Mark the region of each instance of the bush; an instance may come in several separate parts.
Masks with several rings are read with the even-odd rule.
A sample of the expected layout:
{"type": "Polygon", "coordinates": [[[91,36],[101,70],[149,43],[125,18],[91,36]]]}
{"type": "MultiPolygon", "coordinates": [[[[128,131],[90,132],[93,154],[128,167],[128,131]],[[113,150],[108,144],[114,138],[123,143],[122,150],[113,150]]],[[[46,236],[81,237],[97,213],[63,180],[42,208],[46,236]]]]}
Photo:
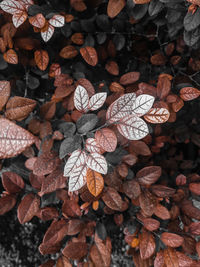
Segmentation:
{"type": "Polygon", "coordinates": [[[200,2],[196,0],[108,0],[79,0],[61,1],[3,0],[0,4],[1,9],[0,66],[1,71],[0,78],[0,139],[1,177],[3,189],[0,200],[0,214],[3,215],[15,207],[20,225],[38,218],[37,223],[50,222],[39,248],[41,255],[51,255],[47,261],[39,266],[106,266],[126,264],[127,255],[132,258],[135,266],[199,266],[200,248],[199,236],[200,232],[200,213],[199,206],[200,184],[199,168],[200,126],[199,105],[200,67],[199,50],[200,2]],[[118,262],[114,259],[114,255],[120,257],[118,262]]]}

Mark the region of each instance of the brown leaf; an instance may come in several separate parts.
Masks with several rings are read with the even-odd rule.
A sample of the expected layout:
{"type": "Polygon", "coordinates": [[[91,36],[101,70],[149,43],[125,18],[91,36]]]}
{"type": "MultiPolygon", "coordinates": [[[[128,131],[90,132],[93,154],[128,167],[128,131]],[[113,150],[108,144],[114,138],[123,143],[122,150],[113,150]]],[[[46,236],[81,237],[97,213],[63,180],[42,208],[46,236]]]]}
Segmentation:
{"type": "Polygon", "coordinates": [[[5,114],[6,117],[11,120],[15,120],[20,121],[24,119],[32,112],[36,105],[36,101],[28,98],[16,96],[15,96],[11,98],[10,98],[8,102],[7,102],[5,114]]]}
{"type": "Polygon", "coordinates": [[[183,200],[180,204],[180,207],[183,213],[189,217],[193,218],[197,220],[200,220],[200,209],[196,208],[198,207],[193,206],[193,204],[191,200],[185,200],[187,199],[183,200]]]}
{"type": "Polygon", "coordinates": [[[41,220],[46,221],[54,219],[59,217],[59,215],[58,210],[54,207],[43,207],[45,208],[41,208],[38,212],[37,215],[41,220]]]}
{"type": "Polygon", "coordinates": [[[83,0],[70,0],[70,3],[71,5],[76,11],[81,12],[82,12],[87,9],[87,7],[83,0]]]}
{"type": "Polygon", "coordinates": [[[197,195],[200,195],[200,183],[190,183],[189,186],[189,190],[193,193],[197,195]]]}
{"type": "Polygon", "coordinates": [[[157,204],[156,208],[154,209],[154,213],[155,215],[163,220],[171,219],[170,218],[170,214],[167,208],[161,205],[162,204],[157,204]]]}
{"type": "Polygon", "coordinates": [[[157,252],[154,262],[154,267],[165,267],[164,258],[164,253],[161,249],[159,252],[157,252]]]}
{"type": "MultiPolygon", "coordinates": [[[[174,251],[176,252],[176,255],[178,259],[178,263],[179,265],[177,266],[181,267],[179,266],[184,267],[198,267],[199,265],[199,264],[198,262],[196,266],[196,261],[194,261],[189,257],[184,254],[184,253],[178,251],[174,251]]],[[[172,266],[174,267],[174,265],[172,266]]]]}
{"type": "Polygon", "coordinates": [[[77,217],[81,216],[82,213],[81,212],[80,207],[76,201],[74,200],[72,200],[66,199],[63,204],[62,206],[62,210],[63,216],[67,218],[70,217],[77,217]]]}
{"type": "Polygon", "coordinates": [[[189,227],[188,232],[194,235],[200,235],[200,222],[194,222],[190,224],[189,227]]]}
{"type": "Polygon", "coordinates": [[[139,80],[140,76],[140,73],[138,72],[129,72],[121,76],[120,81],[119,80],[120,84],[124,85],[128,85],[134,83],[139,80]]]}
{"type": "Polygon", "coordinates": [[[6,119],[2,118],[0,118],[0,158],[9,158],[15,156],[19,154],[23,151],[29,146],[33,144],[35,141],[35,137],[30,133],[24,129],[12,122],[6,119]]]}
{"type": "Polygon", "coordinates": [[[105,68],[111,75],[115,75],[115,76],[119,75],[119,68],[118,64],[114,61],[108,61],[105,66],[105,68]]]}
{"type": "Polygon", "coordinates": [[[141,195],[140,193],[139,199],[139,203],[142,210],[146,216],[151,217],[153,215],[156,205],[156,198],[147,190],[145,190],[141,195]]]}
{"type": "Polygon", "coordinates": [[[151,0],[132,0],[136,3],[134,4],[145,4],[151,2],[151,0]]]}
{"type": "Polygon", "coordinates": [[[72,45],[68,45],[63,48],[62,49],[59,54],[62,58],[66,59],[70,59],[75,57],[79,54],[78,53],[77,49],[73,46],[72,45]]]}
{"type": "Polygon", "coordinates": [[[56,265],[56,267],[72,267],[72,265],[68,259],[63,255],[61,255],[58,259],[56,265]]]}
{"type": "Polygon", "coordinates": [[[144,156],[150,156],[151,154],[151,152],[149,148],[143,141],[137,140],[135,141],[130,141],[129,150],[130,153],[136,154],[144,156]]]}
{"type": "Polygon", "coordinates": [[[40,244],[39,249],[39,250],[42,255],[50,254],[54,254],[60,252],[61,246],[61,245],[62,244],[58,243],[54,245],[47,243],[49,244],[44,243],[40,244]]]}
{"type": "Polygon", "coordinates": [[[0,215],[2,215],[9,211],[15,206],[16,202],[16,200],[17,200],[15,195],[7,195],[0,197],[0,215]]]}
{"type": "Polygon", "coordinates": [[[71,242],[69,243],[68,241],[68,243],[65,247],[62,252],[64,256],[73,260],[80,259],[87,255],[88,251],[88,245],[86,243],[82,242],[71,242]]]}
{"type": "Polygon", "coordinates": [[[118,211],[122,209],[123,205],[123,201],[121,197],[117,191],[113,188],[111,187],[107,187],[107,188],[102,197],[102,199],[108,207],[114,210],[118,210],[118,211]]]}
{"type": "Polygon", "coordinates": [[[88,189],[92,195],[96,196],[95,197],[99,195],[103,189],[104,185],[104,180],[101,174],[93,170],[89,169],[88,168],[86,177],[87,181],[87,185],[88,189]]]}
{"type": "Polygon", "coordinates": [[[173,247],[177,247],[181,246],[184,241],[184,238],[176,234],[172,233],[165,232],[161,234],[161,240],[166,246],[173,247]]]}
{"type": "Polygon", "coordinates": [[[17,212],[18,219],[21,224],[23,224],[31,220],[36,214],[39,209],[40,203],[40,198],[36,195],[32,193],[29,193],[22,199],[18,207],[17,212]]]}
{"type": "Polygon", "coordinates": [[[144,168],[137,172],[136,177],[138,181],[141,185],[149,185],[153,184],[158,180],[161,175],[162,170],[160,166],[147,166],[149,167],[144,167],[144,168]]]}
{"type": "Polygon", "coordinates": [[[42,119],[49,120],[53,118],[55,114],[56,108],[56,103],[54,102],[47,102],[41,106],[40,109],[40,115],[42,119]]]}
{"type": "Polygon", "coordinates": [[[46,70],[47,67],[49,62],[49,56],[47,51],[43,50],[37,50],[34,52],[34,56],[35,62],[38,68],[43,71],[46,70]]]}
{"type": "Polygon", "coordinates": [[[23,179],[17,174],[13,172],[7,171],[2,174],[2,182],[3,186],[7,192],[11,193],[17,193],[21,191],[24,187],[25,185],[23,179]]]}
{"type": "Polygon", "coordinates": [[[96,65],[98,62],[98,58],[97,53],[95,49],[95,48],[88,46],[81,48],[80,51],[81,54],[84,59],[88,64],[92,66],[96,66],[96,65]]]}
{"type": "Polygon", "coordinates": [[[125,0],[109,0],[107,8],[107,13],[110,18],[113,18],[117,16],[121,11],[124,7],[126,3],[125,0]]]}
{"type": "Polygon", "coordinates": [[[146,229],[150,231],[154,231],[158,229],[160,225],[160,222],[152,218],[146,218],[143,220],[143,224],[146,229]]]}
{"type": "Polygon", "coordinates": [[[136,199],[141,193],[141,191],[139,183],[133,179],[130,181],[126,181],[123,185],[123,189],[125,194],[131,199],[136,199]]]}
{"type": "Polygon", "coordinates": [[[117,146],[117,138],[115,134],[111,129],[107,128],[102,128],[104,129],[97,130],[95,134],[95,138],[102,149],[108,152],[114,152],[117,146]]]}
{"type": "Polygon", "coordinates": [[[158,65],[165,65],[166,61],[166,57],[162,54],[160,53],[158,53],[156,54],[152,56],[151,56],[150,60],[152,64],[157,66],[158,65]]]}
{"type": "Polygon", "coordinates": [[[181,89],[180,92],[180,97],[185,101],[189,101],[195,99],[200,96],[200,90],[196,89],[198,88],[190,87],[185,87],[181,89]]]}
{"type": "Polygon", "coordinates": [[[154,254],[156,246],[155,242],[154,237],[149,231],[143,230],[142,234],[139,236],[140,244],[139,242],[140,254],[141,258],[144,260],[149,258],[154,254]]]}
{"type": "Polygon", "coordinates": [[[164,261],[167,267],[179,267],[178,258],[176,254],[176,252],[173,248],[169,247],[167,247],[164,251],[164,261]]]}
{"type": "Polygon", "coordinates": [[[39,266],[40,267],[54,267],[55,265],[55,260],[50,259],[48,260],[44,263],[39,266]]]}
{"type": "Polygon", "coordinates": [[[158,197],[171,197],[175,194],[176,190],[173,188],[168,187],[163,185],[152,185],[151,188],[152,193],[153,193],[158,197]]]}
{"type": "Polygon", "coordinates": [[[178,112],[184,105],[184,103],[182,99],[178,97],[177,96],[176,102],[172,103],[172,108],[174,112],[178,112]]]}
{"type": "Polygon", "coordinates": [[[3,57],[5,61],[11,64],[18,64],[18,57],[16,53],[13,49],[9,49],[8,51],[3,54],[3,57]]]}
{"type": "Polygon", "coordinates": [[[11,91],[10,82],[8,81],[0,81],[0,111],[1,111],[7,102],[10,96],[11,91]]]}
{"type": "Polygon", "coordinates": [[[43,28],[45,24],[46,21],[44,16],[40,13],[36,14],[36,15],[29,18],[29,20],[30,24],[34,26],[35,27],[39,28],[43,28]]]}
{"type": "Polygon", "coordinates": [[[111,92],[115,92],[124,93],[124,89],[125,90],[123,86],[122,87],[119,83],[115,82],[112,82],[109,87],[109,88],[111,92]]]}
{"type": "Polygon", "coordinates": [[[83,45],[84,41],[84,37],[82,33],[74,33],[71,37],[72,42],[78,45],[83,45]]]}

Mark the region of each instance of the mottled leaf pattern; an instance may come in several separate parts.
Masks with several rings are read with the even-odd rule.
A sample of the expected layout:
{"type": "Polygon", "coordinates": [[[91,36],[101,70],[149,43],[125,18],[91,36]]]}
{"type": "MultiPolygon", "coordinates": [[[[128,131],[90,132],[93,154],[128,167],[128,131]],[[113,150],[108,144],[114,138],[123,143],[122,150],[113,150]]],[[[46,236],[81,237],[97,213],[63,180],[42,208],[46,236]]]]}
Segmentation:
{"type": "Polygon", "coordinates": [[[97,140],[94,138],[87,138],[86,141],[85,147],[87,150],[87,151],[92,153],[93,152],[97,153],[102,154],[103,151],[100,146],[98,142],[97,144],[97,140]]]}
{"type": "Polygon", "coordinates": [[[102,149],[108,152],[112,152],[116,149],[117,145],[117,138],[114,132],[108,128],[104,128],[97,131],[96,130],[95,137],[98,143],[102,149]]]}
{"type": "Polygon", "coordinates": [[[131,113],[136,115],[140,117],[141,116],[142,116],[148,112],[152,106],[154,102],[155,98],[152,96],[145,94],[141,94],[143,95],[139,95],[136,99],[136,101],[135,101],[131,110],[131,113]]]}
{"type": "Polygon", "coordinates": [[[77,110],[81,111],[82,112],[86,112],[87,108],[88,108],[89,98],[88,94],[85,88],[79,85],[76,89],[74,95],[74,104],[77,110]]]}
{"type": "Polygon", "coordinates": [[[163,123],[167,121],[169,119],[170,113],[166,108],[151,108],[147,114],[145,116],[144,114],[144,119],[149,122],[152,123],[163,123]]]}
{"type": "Polygon", "coordinates": [[[101,174],[93,170],[89,169],[87,171],[87,185],[88,189],[92,195],[96,196],[95,197],[99,195],[101,192],[104,186],[104,180],[101,174]]]}
{"type": "Polygon", "coordinates": [[[49,21],[50,24],[55,27],[63,27],[65,23],[65,19],[64,16],[60,15],[54,15],[49,21]]]}
{"type": "Polygon", "coordinates": [[[92,110],[96,110],[100,108],[104,103],[106,99],[107,95],[107,93],[98,93],[94,95],[90,98],[89,102],[88,109],[94,111],[92,110]]]}
{"type": "Polygon", "coordinates": [[[121,134],[125,137],[130,140],[138,140],[144,138],[149,132],[147,124],[140,118],[134,115],[128,115],[120,120],[119,125],[118,123],[117,128],[121,134]]]}
{"type": "Polygon", "coordinates": [[[97,153],[90,153],[88,156],[86,163],[89,168],[95,171],[100,173],[105,174],[107,173],[107,163],[105,157],[97,153]]]}

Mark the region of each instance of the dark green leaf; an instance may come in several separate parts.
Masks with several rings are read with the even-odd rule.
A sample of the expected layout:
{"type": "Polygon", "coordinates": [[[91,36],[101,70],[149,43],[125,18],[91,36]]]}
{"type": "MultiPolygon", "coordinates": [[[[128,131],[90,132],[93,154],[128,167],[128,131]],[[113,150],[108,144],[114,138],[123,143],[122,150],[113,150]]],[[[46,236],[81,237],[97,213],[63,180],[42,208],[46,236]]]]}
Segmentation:
{"type": "Polygon", "coordinates": [[[60,148],[59,155],[60,159],[64,158],[67,154],[71,153],[76,150],[81,148],[81,145],[82,139],[80,135],[74,135],[76,136],[69,137],[62,141],[60,148]]]}
{"type": "Polygon", "coordinates": [[[191,12],[189,12],[187,13],[184,19],[184,27],[186,31],[191,31],[197,28],[200,24],[200,9],[199,7],[193,15],[191,12]]]}
{"type": "Polygon", "coordinates": [[[149,5],[148,11],[150,16],[153,16],[159,13],[164,7],[164,6],[160,1],[156,0],[152,0],[149,5]]]}
{"type": "Polygon", "coordinates": [[[93,129],[96,125],[98,121],[98,117],[94,114],[85,114],[81,116],[78,120],[76,124],[77,128],[79,133],[86,133],[93,129]]]}

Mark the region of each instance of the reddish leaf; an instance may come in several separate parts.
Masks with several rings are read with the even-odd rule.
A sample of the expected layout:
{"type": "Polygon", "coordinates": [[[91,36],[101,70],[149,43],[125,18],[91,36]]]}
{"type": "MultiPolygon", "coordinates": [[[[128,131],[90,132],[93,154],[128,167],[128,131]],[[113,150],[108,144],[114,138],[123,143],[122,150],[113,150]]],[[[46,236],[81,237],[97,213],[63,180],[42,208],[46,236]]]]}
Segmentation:
{"type": "Polygon", "coordinates": [[[63,27],[65,23],[65,17],[61,15],[54,15],[49,21],[50,24],[55,27],[63,27]]]}
{"type": "Polygon", "coordinates": [[[151,188],[151,190],[156,196],[161,197],[170,197],[174,195],[176,191],[175,189],[162,185],[152,185],[151,188]]]}
{"type": "Polygon", "coordinates": [[[154,213],[155,215],[163,220],[171,219],[170,218],[170,214],[167,208],[161,205],[162,204],[157,204],[156,208],[154,209],[154,213]]]}
{"type": "Polygon", "coordinates": [[[153,184],[158,180],[161,175],[162,170],[160,166],[148,166],[150,167],[146,167],[137,172],[136,177],[137,178],[139,183],[143,185],[149,185],[153,184]]]}
{"type": "Polygon", "coordinates": [[[151,123],[162,123],[166,122],[169,118],[170,114],[168,110],[164,108],[151,108],[149,111],[144,117],[145,120],[151,123]]]}
{"type": "Polygon", "coordinates": [[[149,217],[153,215],[156,205],[156,198],[147,190],[146,190],[141,194],[139,196],[139,203],[142,210],[145,215],[149,217]]]}
{"type": "Polygon", "coordinates": [[[79,85],[76,89],[74,93],[74,105],[78,111],[85,112],[88,110],[89,98],[89,96],[85,88],[79,85]]]}
{"type": "Polygon", "coordinates": [[[88,109],[93,111],[98,109],[102,106],[103,106],[104,103],[106,99],[107,95],[107,93],[98,93],[94,95],[90,98],[88,106],[88,109]]]}
{"type": "Polygon", "coordinates": [[[95,171],[100,173],[105,174],[107,173],[108,166],[107,165],[106,159],[101,155],[97,153],[90,153],[87,158],[86,163],[89,168],[95,171]]]}
{"type": "Polygon", "coordinates": [[[8,81],[0,81],[0,111],[1,111],[7,102],[10,96],[11,91],[10,82],[8,81]]]}
{"type": "Polygon", "coordinates": [[[140,250],[140,255],[143,260],[150,258],[154,253],[155,251],[156,246],[155,241],[153,236],[150,232],[146,231],[143,230],[143,232],[140,236],[139,238],[140,242],[139,246],[140,250]]]}
{"type": "Polygon", "coordinates": [[[180,207],[183,213],[189,217],[193,218],[197,220],[200,220],[200,209],[196,208],[198,207],[193,206],[193,204],[191,200],[185,200],[187,199],[183,200],[180,204],[180,207]]]}
{"type": "Polygon", "coordinates": [[[138,182],[134,180],[130,180],[132,181],[126,181],[123,185],[123,189],[125,194],[131,199],[136,199],[141,193],[141,191],[140,186],[138,182]]]}
{"type": "Polygon", "coordinates": [[[149,148],[146,143],[145,143],[142,141],[136,140],[138,141],[131,141],[129,147],[129,152],[134,155],[137,154],[137,155],[150,156],[151,154],[151,152],[149,148]]]}
{"type": "Polygon", "coordinates": [[[160,252],[157,252],[154,262],[154,267],[164,267],[164,254],[162,250],[158,251],[160,252]]]}
{"type": "Polygon", "coordinates": [[[200,222],[194,222],[190,224],[189,227],[188,232],[194,235],[200,235],[200,222]]]}
{"type": "Polygon", "coordinates": [[[66,257],[74,260],[76,259],[80,259],[87,255],[88,249],[88,245],[86,243],[80,242],[71,242],[69,243],[68,241],[68,243],[65,247],[62,252],[65,257],[66,255],[66,257]]]}
{"type": "Polygon", "coordinates": [[[13,96],[15,97],[10,98],[6,106],[6,110],[5,114],[8,119],[21,121],[22,120],[25,118],[32,112],[36,105],[36,101],[31,99],[17,96],[13,96]]]}
{"type": "Polygon", "coordinates": [[[36,27],[39,28],[43,28],[45,24],[46,21],[44,16],[42,15],[44,14],[39,13],[37,14],[36,15],[29,18],[29,20],[30,24],[31,24],[36,27]]]}
{"type": "Polygon", "coordinates": [[[83,228],[84,226],[84,222],[82,220],[76,219],[72,219],[68,221],[67,224],[67,235],[75,235],[80,232],[83,228]]]}
{"type": "Polygon", "coordinates": [[[112,82],[109,87],[109,88],[111,92],[115,92],[124,93],[124,87],[120,85],[120,84],[116,82],[112,82]]]}
{"type": "Polygon", "coordinates": [[[54,207],[45,207],[41,209],[40,209],[37,215],[41,220],[46,221],[54,219],[59,217],[59,215],[58,210],[54,207]]]}
{"type": "Polygon", "coordinates": [[[81,54],[84,59],[88,64],[92,66],[96,66],[98,62],[98,58],[97,53],[95,49],[95,48],[88,46],[81,48],[80,51],[81,54]]]}
{"type": "Polygon", "coordinates": [[[72,265],[68,259],[63,255],[61,255],[58,259],[56,265],[56,267],[72,267],[72,265]]]}
{"type": "Polygon", "coordinates": [[[16,53],[13,49],[9,49],[8,51],[3,54],[3,57],[5,61],[11,64],[18,64],[18,57],[16,53]]]}
{"type": "Polygon", "coordinates": [[[61,73],[61,68],[59,64],[58,63],[54,63],[52,64],[51,65],[49,71],[49,77],[52,77],[53,78],[60,75],[61,73]]]}
{"type": "Polygon", "coordinates": [[[197,195],[200,195],[200,183],[190,183],[189,186],[189,190],[193,193],[197,195]]]}
{"type": "Polygon", "coordinates": [[[102,154],[104,152],[102,148],[100,146],[98,142],[97,144],[97,140],[93,138],[87,138],[86,141],[85,148],[86,148],[88,152],[93,153],[93,152],[95,153],[102,154]]]}
{"type": "Polygon", "coordinates": [[[200,241],[196,243],[196,250],[198,254],[199,259],[200,257],[200,241]]]}
{"type": "Polygon", "coordinates": [[[124,7],[126,3],[125,0],[109,0],[107,8],[107,13],[110,18],[113,18],[117,16],[121,11],[124,7]]]}
{"type": "Polygon", "coordinates": [[[177,96],[176,102],[173,102],[172,104],[172,108],[174,112],[178,112],[184,105],[184,103],[182,99],[178,97],[177,96]]]}
{"type": "Polygon", "coordinates": [[[160,225],[160,222],[152,218],[146,218],[143,220],[143,224],[146,229],[150,231],[154,231],[158,229],[160,225]]]}
{"type": "Polygon", "coordinates": [[[124,85],[128,85],[134,83],[139,80],[140,76],[140,73],[138,72],[129,72],[127,73],[122,76],[121,76],[120,80],[120,84],[124,85]]]}
{"type": "Polygon", "coordinates": [[[78,55],[78,51],[77,50],[74,46],[70,45],[67,46],[64,47],[64,49],[63,47],[59,54],[62,58],[66,59],[70,59],[76,57],[78,55]]]}
{"type": "Polygon", "coordinates": [[[2,182],[3,186],[7,192],[11,193],[17,193],[21,191],[24,187],[25,185],[23,179],[17,174],[16,173],[7,171],[2,174],[2,182]]]}
{"type": "Polygon", "coordinates": [[[0,197],[0,215],[2,215],[11,210],[15,205],[16,204],[16,200],[17,200],[15,195],[4,195],[6,196],[0,197]]]}
{"type": "Polygon", "coordinates": [[[49,120],[53,118],[55,114],[56,110],[56,103],[51,101],[52,102],[47,102],[40,107],[40,115],[42,119],[49,120]]]}
{"type": "Polygon", "coordinates": [[[36,50],[34,53],[34,57],[36,64],[39,69],[43,71],[46,70],[47,67],[49,62],[49,56],[47,51],[43,50],[36,50]]]}
{"type": "Polygon", "coordinates": [[[23,151],[29,146],[33,144],[35,141],[35,137],[30,133],[24,129],[12,122],[6,119],[2,118],[0,118],[0,158],[9,158],[15,156],[19,154],[23,151]]]}
{"type": "Polygon", "coordinates": [[[194,99],[200,96],[200,90],[196,89],[198,88],[189,87],[185,87],[181,89],[180,92],[180,97],[185,101],[189,101],[194,99]]]}
{"type": "Polygon", "coordinates": [[[54,267],[55,265],[55,260],[49,259],[51,260],[48,260],[44,263],[39,266],[40,267],[54,267]]]}
{"type": "Polygon", "coordinates": [[[167,267],[180,267],[179,265],[178,258],[176,254],[176,252],[173,248],[169,247],[165,249],[164,252],[164,261],[167,267]]]}
{"type": "Polygon", "coordinates": [[[21,224],[23,224],[29,221],[35,216],[39,209],[40,203],[40,198],[36,195],[32,193],[29,193],[23,198],[18,207],[17,212],[18,219],[21,224]]]}
{"type": "Polygon", "coordinates": [[[74,33],[71,37],[72,42],[78,45],[83,45],[84,43],[84,35],[81,33],[74,33]]]}
{"type": "Polygon", "coordinates": [[[105,69],[111,74],[116,76],[119,75],[119,68],[118,64],[114,61],[108,61],[105,66],[105,69]]]}
{"type": "Polygon", "coordinates": [[[111,187],[108,187],[104,193],[102,197],[103,200],[108,207],[114,210],[118,210],[118,211],[122,209],[123,205],[123,202],[121,197],[115,189],[111,187]]]}
{"type": "Polygon", "coordinates": [[[152,64],[157,66],[160,65],[165,65],[166,61],[166,57],[162,54],[159,52],[155,54],[156,55],[151,56],[150,60],[152,64]]]}
{"type": "Polygon", "coordinates": [[[82,213],[81,212],[79,204],[74,200],[70,200],[66,199],[63,204],[62,209],[63,216],[67,218],[70,217],[80,217],[82,213]]]}
{"type": "Polygon", "coordinates": [[[104,185],[104,180],[101,174],[97,172],[90,169],[88,169],[87,172],[86,176],[87,178],[87,186],[91,194],[95,196],[95,197],[99,195],[103,189],[104,185]]]}
{"type": "Polygon", "coordinates": [[[172,233],[165,232],[161,234],[161,240],[166,246],[173,247],[177,247],[181,246],[184,241],[184,238],[176,234],[172,233]]]}
{"type": "Polygon", "coordinates": [[[145,4],[150,2],[152,0],[132,0],[136,3],[134,4],[145,4]]]}
{"type": "MultiPolygon", "coordinates": [[[[199,265],[199,263],[196,264],[196,261],[194,261],[189,257],[184,254],[184,253],[177,251],[176,252],[176,253],[178,260],[179,267],[181,266],[182,267],[198,267],[199,265]]],[[[174,265],[172,266],[174,267],[174,265]]]]}
{"type": "Polygon", "coordinates": [[[114,152],[117,146],[117,138],[114,132],[108,128],[104,128],[97,131],[96,130],[95,137],[98,143],[102,149],[108,152],[114,152]]]}

